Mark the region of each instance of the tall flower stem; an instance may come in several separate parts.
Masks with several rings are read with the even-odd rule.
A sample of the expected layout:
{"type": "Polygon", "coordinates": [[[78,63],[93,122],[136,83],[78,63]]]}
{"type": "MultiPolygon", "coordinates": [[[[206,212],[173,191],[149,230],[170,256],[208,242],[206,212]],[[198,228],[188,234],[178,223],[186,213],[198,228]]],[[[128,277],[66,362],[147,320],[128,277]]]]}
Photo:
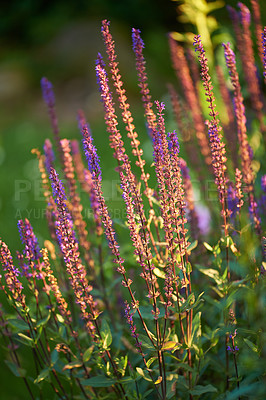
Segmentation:
{"type": "Polygon", "coordinates": [[[170,36],[169,38],[169,42],[173,66],[177,76],[183,88],[183,92],[189,107],[193,111],[192,116],[195,127],[196,132],[196,136],[198,141],[201,152],[208,167],[209,168],[211,164],[211,157],[207,139],[205,131],[206,131],[202,117],[202,113],[198,101],[196,92],[190,74],[188,65],[185,57],[183,48],[170,36]]]}
{"type": "MultiPolygon", "coordinates": [[[[99,160],[95,146],[93,144],[92,139],[88,132],[86,125],[83,128],[84,148],[91,174],[94,181],[94,186],[98,201],[104,227],[105,227],[105,234],[110,248],[115,258],[114,261],[117,265],[117,270],[123,277],[122,284],[128,289],[132,303],[132,307],[137,310],[144,329],[155,349],[157,349],[159,368],[162,377],[162,352],[159,348],[160,340],[160,332],[158,320],[159,312],[156,303],[156,299],[159,295],[154,286],[154,282],[155,278],[152,272],[152,268],[150,264],[150,259],[147,259],[148,268],[148,272],[150,283],[149,295],[152,300],[156,334],[157,338],[157,346],[149,332],[139,309],[139,301],[137,301],[130,287],[132,283],[131,279],[127,278],[125,269],[123,265],[124,261],[121,256],[119,251],[119,247],[115,239],[115,233],[112,226],[112,222],[109,215],[102,192],[101,184],[102,180],[101,172],[99,164],[99,160]]],[[[163,386],[162,387],[162,395],[165,396],[163,386]]]]}
{"type": "MultiPolygon", "coordinates": [[[[219,199],[222,209],[221,213],[223,220],[224,235],[228,237],[228,228],[229,226],[227,220],[229,213],[227,205],[227,178],[226,173],[227,169],[226,164],[226,154],[221,134],[221,128],[219,125],[218,112],[216,111],[215,98],[212,90],[213,88],[211,78],[209,74],[208,60],[205,55],[205,51],[201,41],[200,35],[194,37],[194,44],[196,52],[197,52],[201,68],[201,75],[207,101],[209,105],[211,121],[208,121],[208,131],[212,158],[212,162],[216,185],[218,189],[219,199]]],[[[225,339],[226,361],[226,388],[228,388],[229,382],[229,361],[227,349],[228,339],[227,334],[225,339]]],[[[229,282],[230,280],[229,251],[228,244],[226,247],[226,257],[227,279],[229,282]]],[[[226,325],[227,320],[225,320],[226,325]]]]}
{"type": "Polygon", "coordinates": [[[50,117],[52,129],[57,149],[61,163],[62,167],[64,164],[63,159],[63,155],[61,147],[60,142],[59,128],[55,109],[55,97],[52,83],[45,77],[44,76],[41,80],[41,85],[43,94],[43,98],[47,106],[49,115],[50,117]]]}
{"type": "MultiPolygon", "coordinates": [[[[106,47],[106,51],[108,56],[111,75],[118,98],[119,106],[122,111],[123,122],[126,124],[127,135],[131,140],[132,154],[137,157],[136,165],[141,169],[141,180],[143,180],[145,188],[144,193],[148,200],[150,208],[150,214],[152,217],[155,227],[158,242],[160,242],[160,238],[158,224],[153,207],[152,197],[153,191],[149,188],[148,181],[150,175],[144,171],[145,161],[142,157],[144,151],[139,146],[138,134],[133,123],[133,118],[127,100],[126,94],[118,67],[117,56],[115,52],[115,47],[113,39],[109,29],[109,22],[105,20],[102,23],[102,33],[106,47]]],[[[111,134],[110,139],[119,137],[119,141],[123,147],[124,145],[121,136],[116,127],[117,123],[117,119],[113,105],[112,95],[109,88],[107,76],[101,56],[99,54],[96,64],[96,72],[106,114],[105,118],[107,127],[107,131],[111,134]]],[[[160,258],[153,235],[149,226],[147,224],[146,228],[148,231],[153,247],[159,261],[160,258]]],[[[115,156],[118,161],[118,165],[120,165],[121,161],[125,163],[125,156],[128,158],[124,153],[124,161],[116,154],[115,156]]],[[[136,176],[134,178],[134,183],[131,179],[131,183],[135,185],[136,176]]],[[[111,145],[116,153],[115,147],[111,145]]],[[[131,173],[129,177],[130,180],[132,174],[131,173]]]]}

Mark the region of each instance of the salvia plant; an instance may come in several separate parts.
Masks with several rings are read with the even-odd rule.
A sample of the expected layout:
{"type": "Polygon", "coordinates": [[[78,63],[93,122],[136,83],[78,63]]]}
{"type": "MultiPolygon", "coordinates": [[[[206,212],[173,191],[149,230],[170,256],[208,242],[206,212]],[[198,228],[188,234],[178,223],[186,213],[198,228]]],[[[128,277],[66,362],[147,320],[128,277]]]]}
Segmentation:
{"type": "Polygon", "coordinates": [[[82,111],[77,112],[83,150],[77,140],[61,139],[55,109],[55,100],[52,85],[46,77],[41,80],[43,95],[50,117],[55,147],[47,138],[42,151],[32,150],[38,159],[46,207],[46,214],[50,235],[41,247],[28,218],[17,222],[23,250],[12,256],[6,243],[1,240],[1,287],[0,330],[6,353],[6,364],[17,378],[25,382],[25,399],[229,399],[265,399],[265,392],[265,278],[265,254],[266,240],[263,234],[266,204],[266,176],[260,172],[263,165],[263,135],[265,128],[263,86],[266,81],[266,29],[261,26],[258,2],[254,0],[252,5],[259,58],[257,67],[251,33],[251,14],[246,5],[239,3],[237,9],[229,9],[236,36],[236,55],[230,43],[223,43],[224,63],[210,70],[200,34],[194,37],[193,52],[183,47],[170,35],[169,40],[172,63],[177,76],[179,93],[173,85],[169,85],[169,106],[176,121],[176,130],[168,132],[165,121],[166,107],[163,102],[153,100],[149,89],[144,54],[144,44],[138,29],[132,29],[133,50],[135,54],[137,76],[145,118],[144,128],[153,146],[153,165],[146,164],[119,68],[115,46],[108,21],[103,20],[101,30],[106,49],[106,57],[98,53],[95,69],[110,146],[117,163],[116,171],[120,180],[119,192],[124,202],[125,220],[113,221],[104,196],[100,156],[93,141],[93,135],[82,111]],[[91,206],[91,218],[85,218],[80,193],[91,206]],[[210,196],[206,195],[206,181],[215,183],[210,196]],[[196,198],[201,189],[205,203],[200,207],[196,198]],[[223,111],[220,117],[215,96],[223,111]],[[201,100],[204,92],[207,108],[201,100]]]}

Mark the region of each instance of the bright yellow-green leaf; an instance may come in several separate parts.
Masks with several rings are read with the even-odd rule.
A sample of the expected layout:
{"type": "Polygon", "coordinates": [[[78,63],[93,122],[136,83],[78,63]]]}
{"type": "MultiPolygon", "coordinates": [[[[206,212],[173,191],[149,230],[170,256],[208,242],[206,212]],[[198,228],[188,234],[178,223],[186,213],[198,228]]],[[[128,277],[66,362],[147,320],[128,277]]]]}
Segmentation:
{"type": "Polygon", "coordinates": [[[157,380],[154,382],[156,385],[161,383],[162,381],[162,376],[159,376],[157,380]]]}

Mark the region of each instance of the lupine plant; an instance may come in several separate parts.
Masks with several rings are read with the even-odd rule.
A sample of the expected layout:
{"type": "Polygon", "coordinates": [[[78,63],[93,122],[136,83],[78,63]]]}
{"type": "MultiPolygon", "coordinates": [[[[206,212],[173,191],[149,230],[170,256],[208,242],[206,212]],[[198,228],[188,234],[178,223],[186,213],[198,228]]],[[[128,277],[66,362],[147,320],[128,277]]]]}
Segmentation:
{"type": "Polygon", "coordinates": [[[223,399],[263,399],[265,395],[265,298],[266,240],[262,233],[265,223],[266,175],[262,175],[263,161],[252,149],[252,138],[256,134],[262,147],[265,128],[263,87],[266,77],[266,29],[261,27],[258,3],[252,0],[260,66],[255,63],[250,27],[251,16],[248,8],[242,3],[238,4],[239,11],[229,8],[236,35],[236,55],[230,43],[223,43],[224,64],[210,68],[200,34],[194,37],[195,56],[169,36],[171,58],[178,81],[179,93],[173,85],[168,85],[169,99],[177,129],[168,133],[166,116],[170,114],[163,102],[151,98],[144,54],[144,44],[139,29],[132,29],[133,50],[135,54],[137,76],[145,120],[144,128],[153,146],[153,164],[147,166],[122,79],[109,21],[103,20],[101,30],[106,50],[106,58],[98,53],[95,69],[110,146],[117,164],[116,170],[120,181],[119,192],[124,202],[125,220],[113,221],[104,195],[102,166],[104,162],[94,143],[93,134],[82,111],[77,112],[82,146],[75,140],[62,139],[57,121],[53,88],[47,77],[41,80],[43,95],[50,116],[55,146],[47,139],[41,152],[37,149],[32,150],[38,160],[46,206],[46,214],[50,235],[41,247],[28,218],[17,222],[23,250],[12,257],[6,242],[0,241],[2,271],[0,276],[3,302],[0,309],[0,330],[6,353],[6,364],[17,378],[25,382],[25,398],[34,399],[223,399]],[[91,218],[84,217],[81,193],[91,208],[91,218]],[[215,196],[206,196],[206,180],[215,183],[215,196]],[[202,205],[195,199],[200,189],[204,191],[202,205]],[[218,97],[223,110],[221,116],[214,96],[218,97]],[[208,112],[201,101],[203,92],[206,98],[208,112]],[[244,77],[244,96],[239,73],[244,77]],[[236,68],[240,57],[241,69],[236,68]]]}

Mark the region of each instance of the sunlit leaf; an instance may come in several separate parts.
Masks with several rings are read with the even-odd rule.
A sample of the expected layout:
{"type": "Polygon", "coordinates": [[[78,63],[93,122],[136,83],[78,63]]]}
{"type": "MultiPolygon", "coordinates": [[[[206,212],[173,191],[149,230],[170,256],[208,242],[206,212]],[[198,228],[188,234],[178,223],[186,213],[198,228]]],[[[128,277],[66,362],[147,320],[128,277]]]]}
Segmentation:
{"type": "Polygon", "coordinates": [[[213,252],[213,248],[206,242],[203,242],[204,245],[206,249],[212,252],[213,252]]]}
{"type": "Polygon", "coordinates": [[[48,368],[45,368],[45,369],[41,371],[41,372],[38,376],[34,381],[35,385],[37,383],[39,383],[45,379],[49,376],[49,372],[50,372],[48,368]]]}
{"type": "Polygon", "coordinates": [[[83,361],[85,362],[89,361],[90,358],[94,348],[94,346],[90,346],[85,352],[83,355],[83,361]]]}
{"type": "Polygon", "coordinates": [[[74,361],[73,361],[67,364],[63,367],[63,371],[65,370],[69,370],[74,368],[78,368],[82,366],[82,362],[78,360],[74,361]]]}
{"type": "Polygon", "coordinates": [[[156,385],[161,383],[162,381],[162,376],[157,377],[159,378],[153,383],[156,385]]]}
{"type": "Polygon", "coordinates": [[[101,332],[102,340],[103,349],[108,349],[112,342],[112,336],[110,328],[106,320],[102,320],[101,328],[101,332]]]}

